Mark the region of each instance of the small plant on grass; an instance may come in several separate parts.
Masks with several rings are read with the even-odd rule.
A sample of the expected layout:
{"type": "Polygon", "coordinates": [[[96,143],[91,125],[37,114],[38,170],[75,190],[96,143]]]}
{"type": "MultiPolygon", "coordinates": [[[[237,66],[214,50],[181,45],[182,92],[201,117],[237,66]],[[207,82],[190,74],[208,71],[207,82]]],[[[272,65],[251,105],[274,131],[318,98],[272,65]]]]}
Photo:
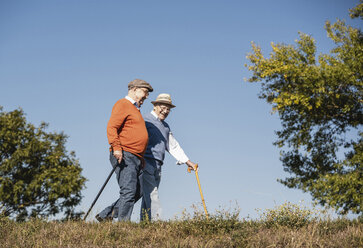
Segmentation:
{"type": "Polygon", "coordinates": [[[262,223],[268,227],[281,226],[285,226],[293,228],[299,228],[307,224],[316,219],[315,215],[315,211],[308,209],[301,205],[295,204],[288,202],[283,204],[272,209],[267,209],[260,215],[262,223]]]}
{"type": "Polygon", "coordinates": [[[178,230],[182,230],[180,231],[187,234],[192,234],[207,235],[219,233],[229,233],[241,227],[241,222],[239,219],[240,209],[237,205],[232,211],[231,209],[225,210],[223,209],[217,210],[215,214],[210,214],[208,220],[203,209],[203,208],[192,204],[193,214],[188,213],[185,209],[182,213],[182,216],[175,220],[174,223],[178,226],[178,230]]]}

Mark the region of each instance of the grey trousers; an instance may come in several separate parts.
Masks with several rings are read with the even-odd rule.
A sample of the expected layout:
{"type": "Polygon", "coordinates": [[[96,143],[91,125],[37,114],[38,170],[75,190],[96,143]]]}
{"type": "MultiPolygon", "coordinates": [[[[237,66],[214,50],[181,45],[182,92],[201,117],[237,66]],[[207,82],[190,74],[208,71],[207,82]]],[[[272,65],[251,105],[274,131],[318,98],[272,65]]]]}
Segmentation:
{"type": "Polygon", "coordinates": [[[117,217],[119,221],[130,221],[134,205],[142,196],[142,173],[141,166],[142,168],[141,160],[135,155],[129,152],[123,151],[123,157],[120,165],[115,157],[114,157],[112,151],[110,154],[110,162],[113,167],[117,166],[116,171],[115,169],[116,178],[120,188],[120,194],[119,198],[114,203],[107,207],[101,212],[97,215],[103,219],[111,219],[117,217]]]}
{"type": "Polygon", "coordinates": [[[160,218],[162,213],[161,205],[160,203],[158,190],[161,178],[161,170],[162,162],[154,159],[145,158],[145,166],[142,177],[143,192],[143,196],[141,206],[140,220],[156,220],[160,218]]]}

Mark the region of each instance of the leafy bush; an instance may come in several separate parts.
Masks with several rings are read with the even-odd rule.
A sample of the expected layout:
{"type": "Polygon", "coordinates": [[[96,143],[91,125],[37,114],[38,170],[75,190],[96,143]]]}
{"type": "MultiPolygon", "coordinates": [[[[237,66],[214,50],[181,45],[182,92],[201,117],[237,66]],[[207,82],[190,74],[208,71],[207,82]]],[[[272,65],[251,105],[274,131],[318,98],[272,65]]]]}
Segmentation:
{"type": "Polygon", "coordinates": [[[278,226],[285,226],[293,228],[299,228],[306,225],[311,221],[316,219],[315,215],[316,211],[311,210],[306,208],[306,207],[288,202],[287,202],[282,205],[276,207],[272,209],[267,209],[262,212],[261,216],[261,220],[267,227],[278,226]]]}
{"type": "Polygon", "coordinates": [[[193,205],[193,215],[184,210],[179,218],[174,221],[174,223],[179,231],[183,233],[188,235],[193,234],[205,235],[216,234],[221,234],[230,233],[235,230],[242,227],[242,223],[239,219],[240,210],[238,206],[233,209],[223,210],[217,210],[216,213],[210,214],[208,220],[203,209],[193,205]]]}

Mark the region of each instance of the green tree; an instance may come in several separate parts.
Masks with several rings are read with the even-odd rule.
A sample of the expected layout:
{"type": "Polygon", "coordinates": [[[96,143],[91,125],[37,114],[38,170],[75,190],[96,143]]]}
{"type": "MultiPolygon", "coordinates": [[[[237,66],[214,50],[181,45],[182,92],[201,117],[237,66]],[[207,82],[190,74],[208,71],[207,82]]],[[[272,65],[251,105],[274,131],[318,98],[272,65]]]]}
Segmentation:
{"type": "MultiPolygon", "coordinates": [[[[344,21],[338,20],[333,24],[326,22],[325,28],[328,35],[335,44],[329,54],[317,54],[316,43],[311,36],[301,33],[295,45],[277,44],[271,43],[272,51],[269,58],[265,58],[259,46],[252,42],[252,51],[247,57],[252,64],[246,66],[254,74],[248,79],[249,83],[263,81],[259,97],[266,100],[272,107],[273,111],[278,113],[282,123],[282,130],[276,132],[278,139],[274,144],[281,148],[281,159],[285,171],[289,173],[290,177],[278,181],[290,188],[297,188],[310,193],[315,200],[322,205],[335,208],[338,213],[344,214],[350,211],[358,214],[362,214],[363,192],[363,134],[362,129],[363,117],[362,113],[363,105],[363,35],[360,29],[346,25],[344,21]]],[[[351,18],[362,17],[363,4],[360,0],[360,4],[351,10],[351,18]]]]}
{"type": "Polygon", "coordinates": [[[65,149],[66,135],[62,133],[48,133],[44,131],[48,124],[42,123],[38,128],[27,122],[24,113],[21,109],[5,113],[0,105],[0,204],[3,214],[22,222],[30,217],[38,217],[53,216],[59,213],[64,213],[65,218],[74,218],[79,217],[81,213],[75,212],[74,207],[79,204],[82,197],[80,192],[83,188],[86,180],[81,174],[82,170],[78,162],[75,158],[75,153],[71,151],[69,155],[65,149]]]}

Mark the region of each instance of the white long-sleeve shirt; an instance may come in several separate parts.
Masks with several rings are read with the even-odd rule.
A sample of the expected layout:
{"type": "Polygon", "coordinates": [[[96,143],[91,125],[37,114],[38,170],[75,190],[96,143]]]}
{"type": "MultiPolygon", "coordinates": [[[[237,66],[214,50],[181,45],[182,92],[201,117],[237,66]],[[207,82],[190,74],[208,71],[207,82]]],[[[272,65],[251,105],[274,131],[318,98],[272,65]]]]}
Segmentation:
{"type": "MultiPolygon", "coordinates": [[[[175,138],[172,133],[173,132],[169,132],[168,141],[168,145],[169,149],[166,150],[177,160],[177,164],[181,164],[186,163],[189,159],[182,148],[181,147],[179,143],[175,138]]],[[[159,119],[157,115],[154,111],[151,111],[151,114],[158,119],[159,119]]]]}

